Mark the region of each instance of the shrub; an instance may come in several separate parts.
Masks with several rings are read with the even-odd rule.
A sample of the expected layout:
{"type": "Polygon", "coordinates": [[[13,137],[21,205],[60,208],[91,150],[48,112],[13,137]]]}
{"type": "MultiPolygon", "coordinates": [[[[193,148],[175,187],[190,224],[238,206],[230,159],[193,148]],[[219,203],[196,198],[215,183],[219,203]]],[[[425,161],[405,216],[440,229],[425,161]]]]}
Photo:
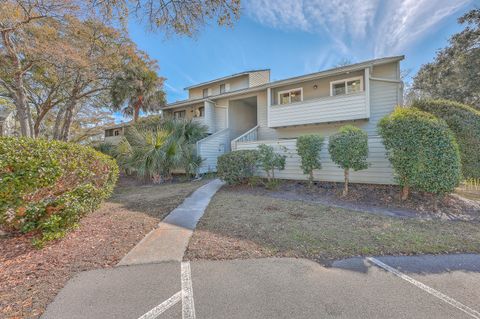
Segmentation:
{"type": "Polygon", "coordinates": [[[458,186],[461,176],[461,166],[459,150],[453,134],[444,121],[436,118],[432,115],[414,108],[396,108],[394,112],[380,120],[378,125],[380,134],[383,138],[388,157],[395,171],[397,180],[402,187],[402,199],[407,199],[410,187],[423,191],[439,194],[444,194],[452,191],[458,186]]]}
{"type": "Polygon", "coordinates": [[[247,183],[253,175],[255,171],[256,165],[258,158],[258,151],[254,150],[240,150],[221,155],[217,161],[217,173],[218,177],[225,181],[230,185],[237,184],[247,183]]]}
{"type": "Polygon", "coordinates": [[[285,168],[286,156],[281,154],[275,153],[274,148],[265,144],[258,145],[258,161],[260,165],[265,171],[267,175],[268,184],[275,188],[276,184],[275,177],[275,169],[279,170],[283,170],[285,168]]]}
{"type": "Polygon", "coordinates": [[[418,100],[413,102],[413,106],[419,109],[432,114],[444,120],[455,135],[457,142],[459,146],[462,164],[462,173],[465,178],[480,178],[480,111],[463,104],[446,100],[418,100]]]}
{"type": "Polygon", "coordinates": [[[301,167],[304,174],[309,174],[309,184],[312,185],[313,181],[313,169],[321,169],[320,154],[321,149],[324,141],[323,137],[317,134],[311,134],[309,135],[304,135],[298,137],[296,142],[297,152],[301,159],[301,167]]]}
{"type": "Polygon", "coordinates": [[[344,181],[345,179],[343,195],[348,195],[349,174],[349,170],[352,169],[355,171],[362,170],[368,168],[367,158],[368,156],[368,136],[366,132],[352,125],[347,125],[340,128],[340,131],[329,138],[329,144],[328,148],[331,160],[344,170],[344,181]]]}
{"type": "Polygon", "coordinates": [[[78,221],[80,217],[96,208],[102,200],[108,197],[112,191],[118,176],[118,167],[114,160],[108,156],[96,151],[92,148],[71,143],[25,138],[4,137],[0,139],[0,223],[10,230],[20,230],[24,232],[36,231],[40,234],[39,243],[60,237],[78,221]]]}

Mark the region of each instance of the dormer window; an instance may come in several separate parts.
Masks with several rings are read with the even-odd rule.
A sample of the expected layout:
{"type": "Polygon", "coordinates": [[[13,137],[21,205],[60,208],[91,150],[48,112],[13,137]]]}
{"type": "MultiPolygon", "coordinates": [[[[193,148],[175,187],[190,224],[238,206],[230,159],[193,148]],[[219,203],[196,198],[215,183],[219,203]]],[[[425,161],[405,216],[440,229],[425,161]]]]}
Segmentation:
{"type": "Polygon", "coordinates": [[[281,104],[287,104],[292,103],[299,102],[303,101],[303,89],[301,88],[297,88],[295,89],[287,90],[278,92],[278,103],[281,104]]]}
{"type": "Polygon", "coordinates": [[[346,79],[330,82],[330,90],[331,94],[329,95],[333,96],[349,94],[355,93],[363,91],[363,78],[361,77],[354,77],[356,78],[352,78],[346,79]]]}
{"type": "Polygon", "coordinates": [[[221,84],[220,87],[220,94],[222,94],[226,92],[226,85],[225,84],[221,84]]]}
{"type": "Polygon", "coordinates": [[[209,96],[209,92],[208,88],[204,89],[203,90],[203,97],[205,98],[209,96]]]}

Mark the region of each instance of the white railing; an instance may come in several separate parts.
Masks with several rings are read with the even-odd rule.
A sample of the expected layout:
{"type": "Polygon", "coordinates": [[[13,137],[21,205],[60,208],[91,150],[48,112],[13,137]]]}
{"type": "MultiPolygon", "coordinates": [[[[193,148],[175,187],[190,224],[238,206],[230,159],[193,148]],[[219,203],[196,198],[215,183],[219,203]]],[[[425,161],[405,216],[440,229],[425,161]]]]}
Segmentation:
{"type": "Polygon", "coordinates": [[[229,138],[230,134],[230,130],[226,128],[206,137],[196,143],[197,154],[201,157],[203,161],[201,165],[198,170],[198,173],[202,174],[208,172],[212,172],[216,171],[217,158],[221,155],[229,151],[228,146],[229,138]]]}
{"type": "Polygon", "coordinates": [[[367,100],[365,92],[361,92],[352,94],[314,99],[289,104],[277,105],[273,105],[269,107],[269,120],[268,118],[269,127],[281,127],[295,125],[316,124],[321,123],[361,119],[367,119],[369,115],[367,100]]]}
{"type": "Polygon", "coordinates": [[[236,150],[237,144],[239,142],[249,142],[256,141],[258,138],[258,128],[259,126],[257,125],[243,134],[239,136],[231,141],[231,147],[232,151],[236,150]]]}

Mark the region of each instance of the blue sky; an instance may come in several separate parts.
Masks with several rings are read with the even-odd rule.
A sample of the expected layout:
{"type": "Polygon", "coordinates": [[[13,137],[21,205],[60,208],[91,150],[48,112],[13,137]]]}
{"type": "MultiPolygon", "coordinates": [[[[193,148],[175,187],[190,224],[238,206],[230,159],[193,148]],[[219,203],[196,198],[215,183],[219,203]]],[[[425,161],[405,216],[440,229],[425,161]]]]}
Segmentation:
{"type": "Polygon", "coordinates": [[[463,28],[456,23],[456,19],[475,5],[473,0],[353,0],[347,1],[331,0],[242,0],[242,11],[240,19],[232,28],[220,28],[213,22],[193,38],[175,36],[167,38],[161,33],[149,33],[144,26],[132,21],[129,28],[130,35],[140,48],[159,61],[159,74],[166,78],[165,88],[169,102],[188,97],[183,88],[190,85],[246,70],[260,68],[270,68],[272,81],[330,68],[344,60],[355,62],[386,56],[403,54],[407,56],[401,68],[411,70],[411,75],[415,74],[421,64],[431,61],[435,55],[436,50],[445,46],[449,37],[463,28]]]}

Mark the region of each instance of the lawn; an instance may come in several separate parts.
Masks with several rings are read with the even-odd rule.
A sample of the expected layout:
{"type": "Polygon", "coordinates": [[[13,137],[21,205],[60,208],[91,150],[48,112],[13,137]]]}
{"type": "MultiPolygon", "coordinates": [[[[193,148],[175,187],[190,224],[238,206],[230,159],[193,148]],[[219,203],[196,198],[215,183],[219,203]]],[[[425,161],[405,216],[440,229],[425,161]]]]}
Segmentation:
{"type": "Polygon", "coordinates": [[[130,182],[125,185],[124,180],[117,188],[113,196],[96,211],[88,215],[81,220],[78,228],[68,234],[65,238],[49,244],[40,251],[31,245],[31,235],[19,235],[0,238],[0,318],[37,318],[69,279],[79,272],[99,268],[112,267],[147,233],[156,227],[157,223],[197,188],[206,182],[179,183],[154,186],[142,186],[130,182]]]}
{"type": "Polygon", "coordinates": [[[311,202],[274,198],[266,194],[254,194],[225,187],[215,196],[190,241],[186,257],[190,259],[226,259],[277,256],[288,256],[303,257],[327,263],[331,260],[362,255],[396,255],[480,252],[480,222],[410,219],[389,217],[331,207],[311,202]]]}

